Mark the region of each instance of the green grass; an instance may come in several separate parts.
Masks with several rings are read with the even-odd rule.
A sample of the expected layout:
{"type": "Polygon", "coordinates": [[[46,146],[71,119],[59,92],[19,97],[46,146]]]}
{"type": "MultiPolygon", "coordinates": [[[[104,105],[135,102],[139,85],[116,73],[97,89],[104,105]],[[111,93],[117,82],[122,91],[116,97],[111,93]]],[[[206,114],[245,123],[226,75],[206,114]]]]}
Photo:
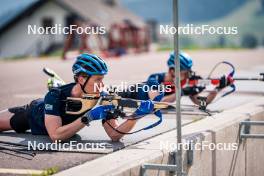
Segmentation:
{"type": "Polygon", "coordinates": [[[1,58],[0,60],[3,61],[16,61],[29,59],[32,57],[28,56],[14,56],[16,57],[11,57],[1,58]]]}
{"type": "Polygon", "coordinates": [[[58,173],[59,169],[58,167],[53,167],[51,168],[46,169],[40,174],[34,174],[31,176],[48,176],[58,173]]]}
{"type": "MultiPolygon", "coordinates": [[[[212,45],[208,47],[201,47],[197,45],[187,45],[189,46],[180,47],[181,50],[195,50],[206,49],[215,50],[224,49],[222,50],[226,49],[231,50],[229,49],[236,50],[240,50],[244,48],[242,48],[234,45],[234,46],[223,47],[218,45],[212,45]]],[[[157,51],[172,51],[174,50],[173,46],[165,46],[159,45],[157,49],[157,51]]]]}

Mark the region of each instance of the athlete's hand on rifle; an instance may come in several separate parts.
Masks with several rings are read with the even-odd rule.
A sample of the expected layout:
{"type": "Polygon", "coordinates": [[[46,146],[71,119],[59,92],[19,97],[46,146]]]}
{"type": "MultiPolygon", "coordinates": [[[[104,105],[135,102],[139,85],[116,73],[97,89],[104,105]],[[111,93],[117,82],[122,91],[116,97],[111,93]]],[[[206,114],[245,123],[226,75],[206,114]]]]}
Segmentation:
{"type": "Polygon", "coordinates": [[[233,84],[234,81],[232,77],[230,77],[222,76],[219,80],[219,84],[216,88],[219,90],[220,90],[232,84],[233,84]]]}
{"type": "Polygon", "coordinates": [[[88,119],[88,122],[90,122],[94,120],[97,120],[106,119],[107,116],[109,111],[110,111],[114,110],[114,106],[112,105],[98,105],[100,106],[96,106],[86,113],[85,114],[84,116],[88,119]]]}
{"type": "Polygon", "coordinates": [[[144,116],[153,112],[156,116],[161,117],[162,115],[160,111],[160,110],[154,112],[154,105],[153,101],[156,101],[156,102],[160,102],[163,97],[164,97],[164,93],[162,93],[160,94],[153,99],[153,100],[152,102],[151,100],[141,101],[141,104],[140,105],[134,113],[134,115],[139,116],[144,116]]]}
{"type": "Polygon", "coordinates": [[[152,101],[151,100],[147,100],[145,101],[141,101],[140,105],[134,113],[134,115],[138,116],[142,116],[152,113],[154,109],[154,105],[152,101]]]}
{"type": "Polygon", "coordinates": [[[202,92],[205,88],[206,87],[200,86],[190,86],[192,87],[187,87],[182,89],[182,94],[186,96],[193,96],[198,94],[202,92]]]}
{"type": "Polygon", "coordinates": [[[101,91],[100,94],[100,96],[105,96],[109,95],[109,93],[105,91],[101,91]]]}

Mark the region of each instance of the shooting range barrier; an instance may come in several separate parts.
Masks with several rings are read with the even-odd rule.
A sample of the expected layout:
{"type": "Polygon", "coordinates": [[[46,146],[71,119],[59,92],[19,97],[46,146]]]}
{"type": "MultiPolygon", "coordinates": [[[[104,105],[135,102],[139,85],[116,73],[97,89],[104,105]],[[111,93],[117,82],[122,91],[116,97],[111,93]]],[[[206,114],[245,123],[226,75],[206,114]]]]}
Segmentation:
{"type": "MultiPolygon", "coordinates": [[[[264,172],[263,162],[264,164],[264,140],[262,139],[264,132],[263,126],[261,125],[264,120],[264,98],[260,98],[252,102],[198,121],[182,127],[183,141],[207,142],[216,144],[221,143],[237,143],[237,150],[209,150],[207,147],[204,151],[198,150],[183,150],[183,171],[189,176],[217,176],[236,175],[240,176],[247,175],[262,175],[264,172]],[[251,137],[246,135],[252,133],[251,137]],[[247,122],[254,121],[253,123],[247,122]]],[[[172,171],[167,171],[175,168],[175,151],[163,150],[160,149],[160,141],[176,144],[175,137],[175,130],[163,134],[128,147],[124,149],[104,156],[94,160],[58,173],[57,175],[69,176],[72,175],[92,175],[96,176],[103,175],[133,176],[144,175],[169,175],[175,173],[172,171]],[[160,170],[152,164],[167,164],[160,170]],[[102,168],[102,166],[108,166],[102,168]]]]}

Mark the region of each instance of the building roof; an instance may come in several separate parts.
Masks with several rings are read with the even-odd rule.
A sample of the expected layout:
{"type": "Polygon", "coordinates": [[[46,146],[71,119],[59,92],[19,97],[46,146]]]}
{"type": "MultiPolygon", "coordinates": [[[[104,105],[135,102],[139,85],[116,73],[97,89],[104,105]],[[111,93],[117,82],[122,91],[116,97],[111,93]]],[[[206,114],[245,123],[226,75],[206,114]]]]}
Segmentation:
{"type": "Polygon", "coordinates": [[[7,0],[3,0],[1,1],[0,12],[0,34],[18,21],[26,16],[31,14],[34,10],[41,6],[45,1],[39,0],[13,0],[11,1],[7,0]]]}
{"type": "Polygon", "coordinates": [[[135,15],[123,7],[122,7],[118,1],[112,0],[73,0],[75,1],[69,0],[57,0],[60,2],[69,7],[81,16],[96,23],[104,26],[108,28],[109,28],[112,23],[120,23],[124,21],[125,20],[129,20],[135,25],[139,27],[141,27],[145,25],[144,21],[139,17],[135,15]]]}
{"type": "MultiPolygon", "coordinates": [[[[135,26],[141,27],[144,25],[144,21],[139,17],[135,15],[120,5],[119,1],[113,0],[55,0],[54,2],[61,6],[65,9],[73,13],[75,13],[83,18],[104,26],[107,28],[109,28],[111,24],[116,22],[119,23],[125,20],[130,20],[135,26]]],[[[42,5],[49,1],[45,0],[1,0],[0,13],[0,33],[7,29],[21,19],[26,16],[32,13],[42,5]]]]}

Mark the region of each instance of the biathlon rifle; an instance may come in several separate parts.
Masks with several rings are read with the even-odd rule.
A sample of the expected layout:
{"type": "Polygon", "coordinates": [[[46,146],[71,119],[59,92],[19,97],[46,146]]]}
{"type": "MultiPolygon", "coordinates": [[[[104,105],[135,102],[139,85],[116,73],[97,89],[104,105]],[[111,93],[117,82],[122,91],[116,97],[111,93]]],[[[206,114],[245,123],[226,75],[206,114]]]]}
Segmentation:
{"type": "MultiPolygon", "coordinates": [[[[128,98],[123,98],[115,93],[112,93],[104,95],[96,94],[86,94],[81,98],[68,97],[66,100],[66,113],[68,114],[77,115],[82,114],[90,110],[91,109],[96,105],[113,105],[115,106],[115,110],[114,114],[121,117],[124,117],[125,115],[123,112],[124,108],[128,108],[135,109],[139,107],[142,101],[128,98]]],[[[154,105],[154,110],[175,108],[176,107],[172,104],[164,102],[161,102],[153,101],[154,105]]]]}
{"type": "Polygon", "coordinates": [[[242,77],[234,77],[235,71],[235,67],[230,63],[226,61],[224,61],[216,64],[209,74],[207,78],[203,78],[200,76],[195,74],[195,72],[192,72],[192,74],[189,79],[187,83],[188,86],[196,86],[205,87],[211,85],[218,87],[221,83],[221,79],[217,78],[212,78],[211,76],[212,74],[219,65],[223,64],[228,65],[231,69],[231,71],[227,74],[226,79],[227,82],[229,82],[229,86],[226,87],[231,87],[231,90],[222,95],[222,97],[223,97],[232,93],[235,92],[236,88],[235,84],[233,83],[236,81],[264,81],[264,73],[260,73],[260,76],[258,77],[248,77],[250,78],[242,77]]]}
{"type": "Polygon", "coordinates": [[[170,108],[174,108],[174,106],[168,103],[161,102],[157,102],[153,101],[154,105],[154,109],[153,113],[158,117],[158,120],[145,127],[135,131],[131,132],[126,132],[120,131],[112,126],[107,120],[119,118],[134,120],[142,118],[142,116],[136,116],[132,114],[128,116],[124,110],[124,108],[138,108],[140,105],[142,101],[138,100],[130,99],[126,98],[122,98],[114,93],[109,93],[111,94],[89,94],[85,95],[81,98],[68,97],[66,100],[66,114],[79,115],[81,115],[85,113],[97,105],[113,105],[115,108],[111,111],[106,113],[108,114],[105,123],[106,123],[114,130],[119,133],[124,134],[133,134],[141,131],[150,129],[155,127],[162,123],[162,115],[160,111],[160,109],[172,107],[170,108]]]}
{"type": "MultiPolygon", "coordinates": [[[[192,86],[196,85],[203,86],[213,85],[217,87],[220,83],[220,79],[218,78],[211,78],[207,79],[207,78],[205,79],[199,76],[196,76],[194,72],[194,76],[190,78],[189,85],[194,85],[192,86]]],[[[260,77],[236,77],[232,78],[232,80],[237,81],[264,81],[264,73],[260,73],[260,77]]]]}

